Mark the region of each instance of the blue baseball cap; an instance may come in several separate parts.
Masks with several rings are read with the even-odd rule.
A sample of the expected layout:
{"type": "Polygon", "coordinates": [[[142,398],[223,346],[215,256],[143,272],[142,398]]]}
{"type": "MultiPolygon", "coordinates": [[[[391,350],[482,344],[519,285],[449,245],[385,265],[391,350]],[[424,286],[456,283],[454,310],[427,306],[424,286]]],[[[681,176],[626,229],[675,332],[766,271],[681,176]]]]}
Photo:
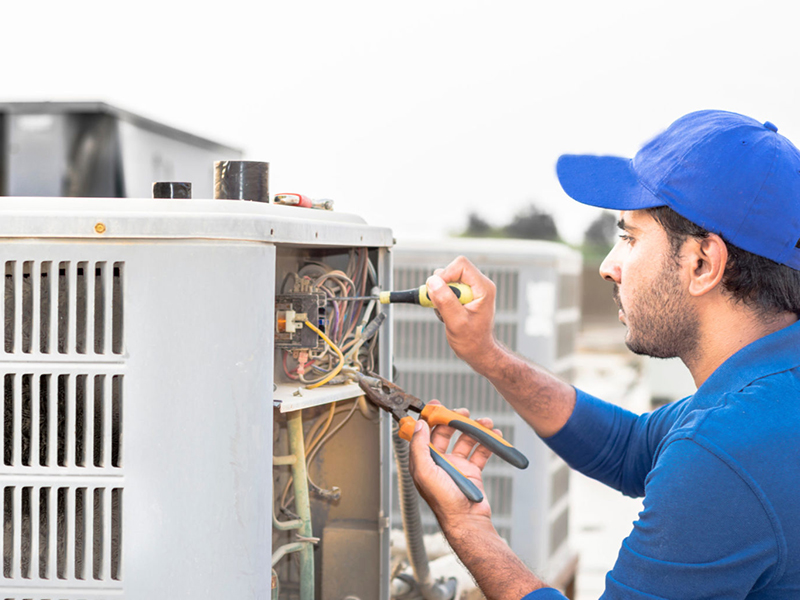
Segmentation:
{"type": "Polygon", "coordinates": [[[666,206],[704,229],[720,235],[729,243],[800,271],[800,151],[769,122],[762,123],[740,114],[714,110],[689,113],[675,121],[668,129],[643,146],[633,159],[609,156],[563,155],[558,159],[557,172],[560,183],[567,194],[582,203],[615,210],[633,210],[666,206]]]}

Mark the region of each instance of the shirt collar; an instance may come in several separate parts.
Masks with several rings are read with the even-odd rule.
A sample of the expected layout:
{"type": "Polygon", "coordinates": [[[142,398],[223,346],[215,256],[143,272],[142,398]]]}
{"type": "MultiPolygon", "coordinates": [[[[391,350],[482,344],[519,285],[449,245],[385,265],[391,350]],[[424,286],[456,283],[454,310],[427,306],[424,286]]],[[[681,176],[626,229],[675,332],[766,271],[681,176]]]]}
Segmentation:
{"type": "Polygon", "coordinates": [[[715,398],[725,393],[739,391],[757,379],[794,368],[800,367],[800,321],[759,339],[746,346],[729,358],[712,373],[695,394],[695,399],[709,396],[715,398]]]}

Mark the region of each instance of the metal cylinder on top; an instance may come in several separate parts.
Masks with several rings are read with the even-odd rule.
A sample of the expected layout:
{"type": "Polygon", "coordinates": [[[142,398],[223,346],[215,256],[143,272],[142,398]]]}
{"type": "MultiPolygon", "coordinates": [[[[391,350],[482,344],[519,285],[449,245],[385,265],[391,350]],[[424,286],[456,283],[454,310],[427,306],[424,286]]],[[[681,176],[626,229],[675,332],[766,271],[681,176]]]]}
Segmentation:
{"type": "Polygon", "coordinates": [[[188,199],[192,199],[192,184],[189,182],[154,182],[152,185],[152,197],[156,199],[167,199],[171,198],[188,199]]]}
{"type": "Polygon", "coordinates": [[[236,199],[269,203],[269,190],[268,186],[269,172],[269,163],[256,161],[215,161],[214,194],[214,199],[236,199]]]}

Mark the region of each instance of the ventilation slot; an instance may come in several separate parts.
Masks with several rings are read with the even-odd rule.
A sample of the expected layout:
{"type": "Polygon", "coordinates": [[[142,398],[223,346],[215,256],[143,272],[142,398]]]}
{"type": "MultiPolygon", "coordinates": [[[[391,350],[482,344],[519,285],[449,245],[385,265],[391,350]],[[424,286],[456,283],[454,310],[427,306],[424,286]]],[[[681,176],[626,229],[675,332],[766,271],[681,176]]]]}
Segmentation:
{"type": "Polygon", "coordinates": [[[570,468],[565,464],[563,464],[552,474],[550,496],[550,506],[554,507],[557,503],[568,496],[569,488],[570,468]]]}
{"type": "Polygon", "coordinates": [[[115,354],[122,354],[123,350],[123,262],[115,262],[113,268],[113,273],[112,328],[112,352],[115,354]]]}
{"type": "Polygon", "coordinates": [[[567,540],[569,527],[569,514],[568,510],[565,510],[551,522],[549,532],[549,543],[551,555],[555,553],[567,540]]]}
{"type": "Polygon", "coordinates": [[[12,353],[15,349],[15,340],[16,328],[15,309],[22,299],[17,298],[16,290],[15,271],[16,262],[10,261],[5,263],[4,282],[4,308],[3,312],[4,322],[4,349],[6,353],[12,353]]]}
{"type": "MultiPolygon", "coordinates": [[[[457,361],[457,358],[448,344],[444,328],[436,321],[412,319],[396,319],[394,323],[394,350],[396,359],[418,360],[422,361],[437,360],[457,361]]],[[[513,323],[503,323],[495,325],[495,337],[504,344],[510,347],[515,347],[517,340],[517,325],[513,323]]]]}
{"type": "Polygon", "coordinates": [[[121,581],[122,577],[122,488],[5,486],[3,490],[3,578],[9,579],[121,581]]]}
{"type": "Polygon", "coordinates": [[[52,266],[52,262],[46,261],[41,264],[41,268],[39,282],[39,321],[40,325],[39,338],[40,353],[47,354],[52,352],[50,331],[53,323],[54,316],[52,312],[55,306],[52,301],[52,296],[51,287],[53,279],[52,266]]]}
{"type": "Polygon", "coordinates": [[[8,467],[34,468],[53,467],[82,467],[94,469],[122,468],[122,433],[123,376],[107,374],[86,375],[50,374],[26,374],[10,373],[4,375],[2,382],[4,416],[2,428],[3,444],[3,464],[8,467]]]}
{"type": "MultiPolygon", "coordinates": [[[[487,379],[473,373],[432,372],[407,370],[399,373],[396,381],[403,389],[413,390],[417,396],[427,398],[436,398],[447,404],[452,404],[468,408],[472,414],[483,415],[496,415],[509,413],[508,405],[487,379]]],[[[507,425],[503,425],[503,433],[512,444],[513,431],[507,425]]]]}
{"type": "Polygon", "coordinates": [[[57,307],[58,315],[57,322],[58,326],[57,330],[58,352],[62,354],[67,353],[69,340],[67,336],[70,330],[74,331],[74,324],[70,327],[69,318],[70,312],[70,302],[68,270],[69,266],[68,262],[59,262],[57,294],[57,307]]]}
{"type": "Polygon", "coordinates": [[[86,355],[123,354],[123,263],[79,261],[5,261],[4,266],[4,285],[2,303],[3,327],[3,349],[5,353],[77,354],[86,355]]]}

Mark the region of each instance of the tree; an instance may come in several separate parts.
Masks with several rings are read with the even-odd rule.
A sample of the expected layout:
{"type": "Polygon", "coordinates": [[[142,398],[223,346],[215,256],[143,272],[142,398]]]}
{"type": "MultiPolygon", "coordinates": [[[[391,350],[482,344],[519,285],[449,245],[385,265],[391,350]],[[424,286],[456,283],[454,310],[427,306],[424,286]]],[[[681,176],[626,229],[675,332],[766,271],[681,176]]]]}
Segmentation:
{"type": "Polygon", "coordinates": [[[617,231],[617,220],[613,213],[603,211],[589,226],[584,235],[584,245],[599,250],[606,250],[611,248],[614,244],[615,238],[617,231]]]}
{"type": "Polygon", "coordinates": [[[532,204],[517,213],[509,224],[504,227],[505,236],[517,238],[556,241],[560,239],[553,216],[542,211],[532,204]]]}
{"type": "Polygon", "coordinates": [[[471,212],[468,216],[468,222],[467,227],[463,235],[467,237],[484,237],[490,235],[492,228],[488,222],[475,212],[471,212]]]}

